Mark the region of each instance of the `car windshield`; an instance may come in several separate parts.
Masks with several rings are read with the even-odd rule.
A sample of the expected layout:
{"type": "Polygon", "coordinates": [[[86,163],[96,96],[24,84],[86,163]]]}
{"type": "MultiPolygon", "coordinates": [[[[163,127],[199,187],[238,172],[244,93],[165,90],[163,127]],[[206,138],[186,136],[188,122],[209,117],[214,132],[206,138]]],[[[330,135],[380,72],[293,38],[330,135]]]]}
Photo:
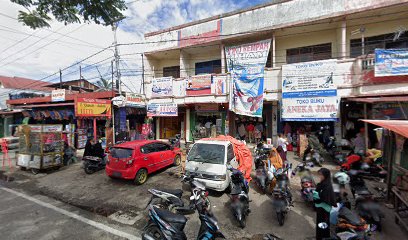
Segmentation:
{"type": "Polygon", "coordinates": [[[225,152],[225,147],[224,145],[214,144],[204,144],[196,143],[192,148],[189,153],[188,156],[188,161],[192,161],[199,162],[215,164],[224,164],[225,152]]]}
{"type": "Polygon", "coordinates": [[[110,152],[111,157],[116,158],[130,158],[132,155],[133,149],[123,148],[115,148],[115,147],[111,149],[110,152]]]}

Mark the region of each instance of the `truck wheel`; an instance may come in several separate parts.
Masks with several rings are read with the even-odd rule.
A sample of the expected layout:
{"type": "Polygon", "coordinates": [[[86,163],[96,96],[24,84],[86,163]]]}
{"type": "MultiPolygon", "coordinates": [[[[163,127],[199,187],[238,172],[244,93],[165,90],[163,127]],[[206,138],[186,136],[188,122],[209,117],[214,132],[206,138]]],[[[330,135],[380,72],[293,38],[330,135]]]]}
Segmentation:
{"type": "Polygon", "coordinates": [[[145,169],[141,169],[137,172],[134,182],[136,185],[140,185],[144,184],[147,180],[148,176],[147,170],[145,169]]]}

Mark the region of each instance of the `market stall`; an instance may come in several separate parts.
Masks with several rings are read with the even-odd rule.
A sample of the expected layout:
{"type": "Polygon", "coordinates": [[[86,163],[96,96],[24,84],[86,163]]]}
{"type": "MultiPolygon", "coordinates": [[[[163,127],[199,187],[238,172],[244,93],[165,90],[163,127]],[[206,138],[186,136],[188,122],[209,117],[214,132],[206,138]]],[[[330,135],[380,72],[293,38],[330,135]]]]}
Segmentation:
{"type": "Polygon", "coordinates": [[[63,164],[62,160],[64,148],[63,131],[63,125],[59,124],[53,125],[49,124],[40,125],[20,125],[19,128],[19,152],[17,160],[17,166],[19,166],[23,169],[30,169],[36,175],[40,170],[53,168],[56,169],[60,168],[63,164]]]}
{"type": "Polygon", "coordinates": [[[378,126],[387,130],[388,131],[383,131],[382,150],[383,148],[383,164],[388,173],[387,178],[388,199],[393,198],[393,202],[395,211],[395,222],[401,226],[408,230],[408,140],[407,142],[408,134],[408,120],[362,120],[365,122],[378,126]]]}

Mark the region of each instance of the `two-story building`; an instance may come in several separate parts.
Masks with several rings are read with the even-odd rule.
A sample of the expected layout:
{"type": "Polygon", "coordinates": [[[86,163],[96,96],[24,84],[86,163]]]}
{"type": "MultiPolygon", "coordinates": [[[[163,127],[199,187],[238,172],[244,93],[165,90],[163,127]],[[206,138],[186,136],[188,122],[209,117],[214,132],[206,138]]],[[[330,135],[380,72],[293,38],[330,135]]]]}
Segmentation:
{"type": "Polygon", "coordinates": [[[278,132],[283,131],[284,122],[281,118],[282,112],[282,75],[286,65],[314,61],[331,60],[336,69],[332,75],[337,91],[339,113],[333,120],[322,122],[317,119],[313,121],[288,121],[293,131],[299,127],[317,128],[318,126],[329,125],[339,139],[346,136],[346,121],[353,121],[353,129],[357,130],[361,124],[357,119],[375,117],[380,113],[384,116],[392,113],[388,109],[402,113],[397,118],[405,116],[408,86],[408,76],[390,77],[375,77],[373,68],[374,48],[408,48],[408,0],[335,0],[330,1],[310,0],[280,0],[265,4],[216,16],[158,31],[145,34],[145,40],[153,46],[144,53],[145,77],[144,88],[146,96],[150,104],[170,103],[178,105],[178,116],[156,116],[156,138],[168,138],[179,132],[185,140],[191,140],[192,135],[209,136],[213,133],[236,135],[238,124],[252,122],[257,125],[262,124],[265,138],[276,138],[278,132]],[[231,79],[228,74],[225,47],[254,42],[270,39],[270,50],[265,70],[263,111],[262,118],[257,118],[242,116],[229,111],[229,92],[231,79]]]}

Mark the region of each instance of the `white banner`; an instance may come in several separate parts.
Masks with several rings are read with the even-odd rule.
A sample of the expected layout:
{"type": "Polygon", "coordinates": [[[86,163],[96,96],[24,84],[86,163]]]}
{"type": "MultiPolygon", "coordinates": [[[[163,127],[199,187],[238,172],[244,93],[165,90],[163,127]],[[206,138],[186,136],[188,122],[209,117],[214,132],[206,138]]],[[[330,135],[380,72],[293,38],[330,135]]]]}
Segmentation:
{"type": "Polygon", "coordinates": [[[282,68],[282,121],[334,121],[338,119],[339,104],[339,100],[337,96],[337,87],[333,80],[336,73],[337,60],[323,60],[317,61],[284,65],[282,68]]]}
{"type": "Polygon", "coordinates": [[[58,102],[65,101],[65,89],[60,89],[58,90],[52,90],[51,95],[51,102],[58,102]]]}
{"type": "Polygon", "coordinates": [[[173,96],[173,78],[171,77],[162,77],[160,78],[154,78],[152,81],[152,98],[163,97],[169,96],[173,96]]]}
{"type": "Polygon", "coordinates": [[[220,76],[215,75],[213,77],[212,75],[211,93],[217,95],[221,95],[227,93],[226,86],[227,79],[227,75],[218,75],[220,76]]]}

